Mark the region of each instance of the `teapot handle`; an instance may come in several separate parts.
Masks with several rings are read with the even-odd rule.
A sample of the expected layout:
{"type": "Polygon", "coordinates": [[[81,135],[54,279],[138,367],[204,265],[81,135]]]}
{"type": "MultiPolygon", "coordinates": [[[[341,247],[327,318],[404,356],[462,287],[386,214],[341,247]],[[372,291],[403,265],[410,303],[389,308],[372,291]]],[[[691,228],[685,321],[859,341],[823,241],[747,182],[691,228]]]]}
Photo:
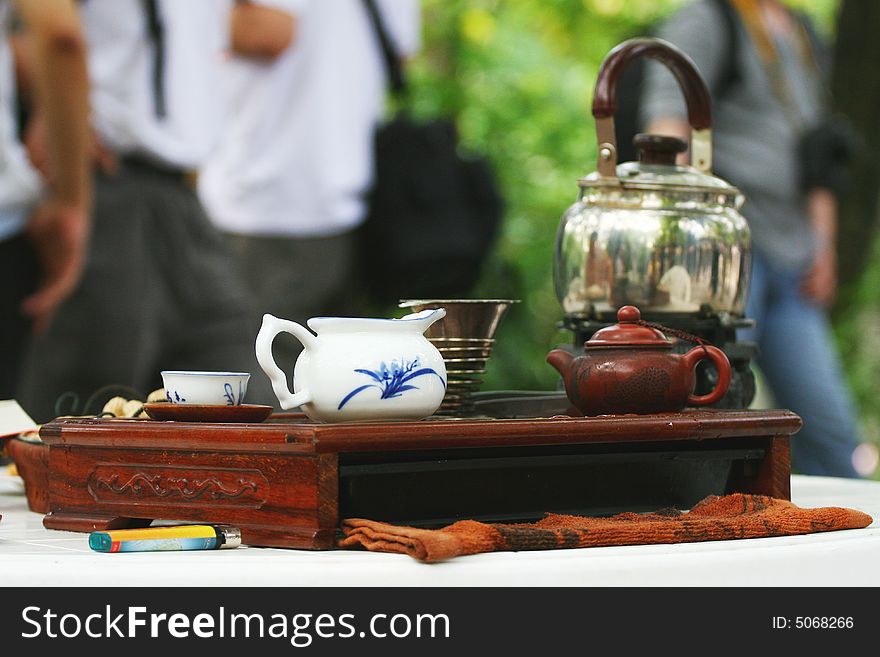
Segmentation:
{"type": "Polygon", "coordinates": [[[626,67],[632,60],[642,57],[654,59],[665,65],[675,76],[684,94],[691,128],[691,164],[701,172],[710,173],[712,168],[711,115],[710,95],[706,84],[692,59],[673,44],[657,38],[644,37],[627,40],[612,50],[602,62],[597,78],[592,105],[592,114],[595,119],[598,143],[598,171],[602,177],[616,179],[617,151],[614,116],[617,110],[617,94],[619,78],[626,67]]]}
{"type": "Polygon", "coordinates": [[[260,366],[269,378],[274,392],[282,408],[288,410],[302,405],[312,400],[312,396],[308,390],[304,389],[292,394],[288,388],[286,375],[277,365],[272,354],[272,345],[275,338],[280,332],[286,332],[298,339],[307,350],[317,348],[317,338],[308,329],[292,321],[280,319],[270,314],[265,314],[256,339],[255,348],[256,357],[260,366]]]}
{"type": "Polygon", "coordinates": [[[709,405],[718,402],[727,391],[731,381],[731,368],[727,356],[719,348],[709,345],[693,347],[683,356],[689,368],[695,368],[700,361],[709,358],[715,365],[718,372],[718,381],[714,389],[708,394],[699,396],[692,394],[688,397],[688,404],[696,406],[709,405]]]}

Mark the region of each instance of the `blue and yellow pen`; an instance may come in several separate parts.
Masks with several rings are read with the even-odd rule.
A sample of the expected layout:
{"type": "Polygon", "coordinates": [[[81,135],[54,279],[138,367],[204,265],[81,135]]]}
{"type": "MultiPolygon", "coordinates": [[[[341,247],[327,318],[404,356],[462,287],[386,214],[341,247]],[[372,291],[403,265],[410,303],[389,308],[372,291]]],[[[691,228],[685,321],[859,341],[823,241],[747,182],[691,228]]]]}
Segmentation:
{"type": "Polygon", "coordinates": [[[221,525],[183,525],[179,526],[162,526],[139,529],[101,531],[92,532],[89,537],[89,545],[93,550],[101,552],[134,552],[225,549],[238,547],[241,543],[241,532],[238,528],[221,525]]]}

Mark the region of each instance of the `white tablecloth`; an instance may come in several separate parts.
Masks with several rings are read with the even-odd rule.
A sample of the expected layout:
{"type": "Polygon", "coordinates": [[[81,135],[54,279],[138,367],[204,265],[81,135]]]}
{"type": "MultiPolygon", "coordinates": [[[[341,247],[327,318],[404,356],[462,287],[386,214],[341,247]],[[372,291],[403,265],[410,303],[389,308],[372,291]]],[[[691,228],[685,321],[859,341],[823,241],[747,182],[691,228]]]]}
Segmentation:
{"type": "Polygon", "coordinates": [[[787,537],[686,544],[598,548],[473,555],[437,564],[421,564],[407,556],[353,551],[310,551],[241,547],[236,550],[123,554],[94,553],[87,545],[87,535],[43,529],[42,516],[28,511],[20,480],[0,475],[0,586],[91,585],[125,586],[232,585],[275,586],[478,586],[483,585],[618,586],[635,585],[660,586],[747,585],[770,586],[823,585],[880,585],[880,482],[872,482],[797,476],[792,478],[793,501],[803,507],[846,506],[870,513],[876,521],[866,529],[787,537]]]}

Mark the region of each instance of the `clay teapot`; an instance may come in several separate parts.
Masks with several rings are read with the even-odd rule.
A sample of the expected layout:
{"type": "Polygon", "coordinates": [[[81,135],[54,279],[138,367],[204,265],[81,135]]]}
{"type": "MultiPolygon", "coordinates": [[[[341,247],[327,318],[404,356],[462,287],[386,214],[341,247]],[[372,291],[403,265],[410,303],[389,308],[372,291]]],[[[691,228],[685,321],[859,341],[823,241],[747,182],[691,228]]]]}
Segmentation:
{"type": "Polygon", "coordinates": [[[709,405],[721,400],[731,381],[731,369],[726,354],[712,345],[699,345],[684,354],[671,353],[672,343],[663,333],[641,321],[639,308],[624,305],[617,313],[618,323],[599,330],[585,345],[585,356],[576,357],[568,351],[557,349],[548,354],[547,361],[562,374],[568,399],[583,415],[634,413],[641,414],[678,411],[687,406],[709,405]],[[698,396],[693,394],[695,383],[695,367],[704,359],[712,360],[718,371],[718,383],[709,394],[698,396]]]}

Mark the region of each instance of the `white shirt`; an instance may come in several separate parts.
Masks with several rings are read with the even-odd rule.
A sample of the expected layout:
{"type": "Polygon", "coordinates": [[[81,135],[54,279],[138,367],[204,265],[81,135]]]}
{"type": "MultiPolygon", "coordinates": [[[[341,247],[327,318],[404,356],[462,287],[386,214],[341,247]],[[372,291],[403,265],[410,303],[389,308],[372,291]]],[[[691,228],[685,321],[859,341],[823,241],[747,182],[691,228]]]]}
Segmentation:
{"type": "MultiPolygon", "coordinates": [[[[272,236],[322,236],[342,233],[357,226],[367,213],[364,197],[373,179],[373,130],[383,114],[386,96],[386,75],[381,50],[362,0],[259,0],[263,4],[291,12],[297,19],[294,43],[272,63],[237,57],[228,62],[226,71],[231,117],[221,148],[202,171],[199,187],[203,202],[216,225],[232,233],[272,236]]],[[[404,56],[413,53],[419,45],[419,10],[417,0],[378,0],[379,10],[398,51],[404,56]]]]}
{"type": "Polygon", "coordinates": [[[23,146],[18,138],[16,115],[16,93],[12,54],[6,38],[7,3],[0,0],[0,240],[10,238],[24,227],[30,207],[38,200],[41,190],[41,182],[38,174],[30,164],[23,146]]]}
{"type": "Polygon", "coordinates": [[[158,0],[158,13],[164,30],[164,52],[163,83],[166,101],[166,117],[159,117],[156,112],[153,76],[155,52],[143,3],[139,0],[87,0],[80,5],[89,53],[89,71],[91,80],[93,124],[104,144],[118,153],[143,155],[160,163],[186,169],[197,168],[212,153],[222,135],[221,65],[227,49],[230,0],[158,0]]]}

